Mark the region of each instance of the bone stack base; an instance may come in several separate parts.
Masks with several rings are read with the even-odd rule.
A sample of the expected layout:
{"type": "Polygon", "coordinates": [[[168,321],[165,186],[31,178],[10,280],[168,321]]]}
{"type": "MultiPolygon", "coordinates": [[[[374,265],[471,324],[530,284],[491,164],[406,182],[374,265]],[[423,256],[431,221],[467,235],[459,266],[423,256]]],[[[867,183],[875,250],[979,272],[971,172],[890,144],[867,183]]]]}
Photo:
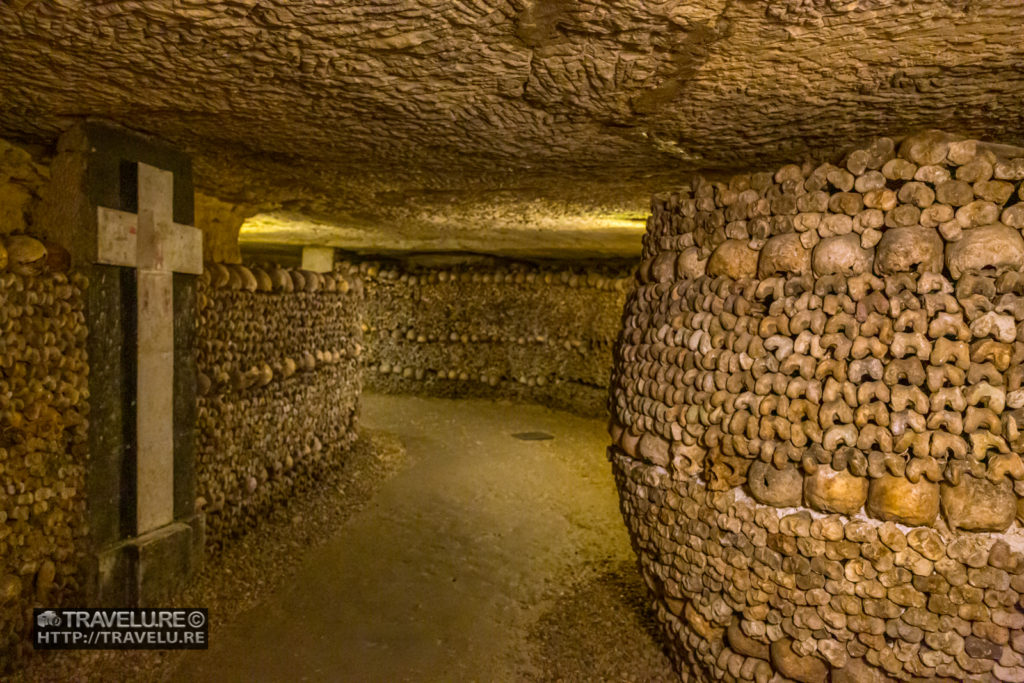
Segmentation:
{"type": "Polygon", "coordinates": [[[846,156],[839,165],[795,165],[718,183],[697,179],[690,188],[655,198],[636,289],[627,302],[612,382],[611,458],[625,520],[682,679],[737,681],[1024,680],[1024,505],[1024,462],[1024,274],[1024,161],[1004,148],[930,132],[896,144],[884,138],[846,156]]]}

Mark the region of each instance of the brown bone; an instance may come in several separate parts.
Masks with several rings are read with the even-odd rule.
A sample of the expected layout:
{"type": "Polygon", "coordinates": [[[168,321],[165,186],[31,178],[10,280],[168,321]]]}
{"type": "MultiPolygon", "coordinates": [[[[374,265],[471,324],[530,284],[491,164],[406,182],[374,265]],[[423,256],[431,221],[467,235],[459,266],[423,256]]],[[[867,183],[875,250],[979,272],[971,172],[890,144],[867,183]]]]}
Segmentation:
{"type": "Polygon", "coordinates": [[[928,336],[932,339],[938,339],[943,337],[947,337],[961,341],[966,341],[970,340],[971,336],[970,330],[962,318],[962,314],[956,313],[938,312],[932,319],[928,327],[928,336]]]}
{"type": "Polygon", "coordinates": [[[922,360],[928,360],[932,352],[932,344],[922,332],[896,332],[890,348],[892,355],[897,358],[902,358],[912,353],[922,360]]]}
{"type": "Polygon", "coordinates": [[[935,341],[929,362],[933,365],[941,365],[953,361],[956,366],[965,371],[969,370],[971,363],[970,349],[966,343],[962,341],[956,341],[943,337],[935,341]]]}
{"type": "Polygon", "coordinates": [[[946,265],[954,279],[959,279],[964,272],[986,268],[1003,268],[1021,270],[1024,266],[1024,240],[1018,231],[1005,225],[995,224],[972,228],[963,232],[963,238],[946,246],[946,265]]]}
{"type": "Polygon", "coordinates": [[[912,525],[927,525],[933,522],[939,512],[939,485],[923,480],[915,484],[902,477],[884,476],[873,480],[870,485],[866,509],[869,514],[884,521],[892,521],[912,525]]]}
{"type": "Polygon", "coordinates": [[[899,227],[885,231],[877,246],[874,267],[878,275],[888,275],[910,271],[931,272],[941,272],[944,264],[944,244],[942,239],[934,229],[919,227],[899,227]]]}
{"type": "Polygon", "coordinates": [[[851,233],[821,240],[815,248],[812,254],[812,262],[815,275],[820,276],[833,274],[854,275],[871,270],[874,258],[874,249],[863,249],[860,244],[860,238],[855,234],[851,233]]]}
{"type": "Polygon", "coordinates": [[[753,497],[760,503],[777,507],[789,507],[799,505],[801,500],[802,478],[797,470],[793,466],[782,470],[776,469],[773,465],[759,461],[751,464],[747,473],[747,482],[753,497]]]}
{"type": "Polygon", "coordinates": [[[923,366],[919,358],[914,357],[897,360],[892,360],[886,365],[884,373],[884,381],[891,386],[895,386],[904,380],[909,384],[915,386],[920,386],[924,384],[926,380],[926,374],[923,366]]]}
{"type": "Polygon", "coordinates": [[[803,487],[804,498],[809,506],[820,511],[851,515],[860,510],[866,501],[868,493],[868,479],[861,477],[857,477],[845,471],[837,471],[826,465],[818,465],[813,474],[805,475],[803,487]]]}
{"type": "Polygon", "coordinates": [[[758,263],[757,276],[762,279],[779,274],[788,274],[793,273],[800,274],[809,273],[811,269],[811,252],[801,244],[799,235],[795,233],[771,236],[762,247],[758,263]]]}
{"type": "Polygon", "coordinates": [[[952,530],[961,529],[971,531],[989,531],[1002,532],[1009,528],[1016,516],[1017,500],[1009,480],[1003,479],[996,483],[965,474],[956,485],[945,483],[941,485],[941,500],[943,514],[952,530]]]}

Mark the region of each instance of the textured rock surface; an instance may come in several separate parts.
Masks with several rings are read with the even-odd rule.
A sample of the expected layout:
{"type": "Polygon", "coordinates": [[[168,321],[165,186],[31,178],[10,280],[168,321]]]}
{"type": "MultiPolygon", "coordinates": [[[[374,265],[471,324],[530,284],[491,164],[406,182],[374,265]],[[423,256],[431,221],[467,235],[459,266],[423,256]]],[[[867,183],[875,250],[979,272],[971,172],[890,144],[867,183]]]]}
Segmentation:
{"type": "Polygon", "coordinates": [[[900,142],[882,138],[843,157],[838,165],[805,163],[713,183],[699,177],[686,191],[656,196],[636,288],[627,302],[611,392],[611,458],[628,526],[684,680],[766,681],[776,674],[791,680],[1019,680],[1024,674],[1024,540],[1019,500],[1024,494],[1024,443],[1019,425],[1024,416],[1024,256],[1019,228],[995,222],[1024,200],[1024,152],[928,132],[900,142]],[[783,259],[766,245],[789,234],[814,253],[812,274],[802,258],[783,259]],[[761,252],[758,278],[731,256],[741,247],[761,252]],[[963,183],[954,205],[942,203],[950,179],[963,183]],[[706,271],[668,269],[664,264],[706,261],[706,271]]]}
{"type": "Polygon", "coordinates": [[[198,191],[195,195],[195,226],[203,231],[203,242],[204,260],[222,263],[242,263],[238,236],[243,223],[251,210],[246,207],[221,201],[198,191]]]}
{"type": "Polygon", "coordinates": [[[48,169],[36,162],[28,151],[7,141],[0,139],[0,235],[24,232],[30,224],[32,210],[37,203],[49,177],[48,169]]]}
{"type": "Polygon", "coordinates": [[[341,467],[347,446],[355,439],[355,422],[360,391],[360,329],[362,292],[359,280],[343,273],[320,275],[308,272],[208,264],[198,289],[198,363],[200,396],[196,463],[198,506],[206,515],[207,541],[212,548],[220,548],[230,537],[251,528],[283,501],[326,471],[341,467]]]}
{"type": "Polygon", "coordinates": [[[829,1],[766,0],[551,2],[520,0],[380,0],[368,3],[261,0],[173,3],[122,0],[100,4],[22,0],[0,5],[0,100],[0,134],[49,141],[75,116],[98,115],[167,138],[195,153],[198,186],[213,195],[238,202],[270,202],[349,226],[445,237],[477,229],[530,227],[521,217],[524,206],[558,219],[640,211],[652,184],[668,185],[689,169],[759,167],[864,138],[880,129],[894,133],[935,125],[1024,143],[1019,103],[1024,86],[1024,47],[1019,39],[1024,7],[1012,0],[829,1]]]}
{"type": "Polygon", "coordinates": [[[616,338],[629,279],[626,271],[613,265],[582,267],[528,265],[505,261],[487,261],[470,265],[431,266],[397,262],[384,263],[364,262],[358,266],[366,286],[366,380],[368,389],[393,393],[412,393],[450,397],[484,396],[516,398],[590,415],[605,414],[612,345],[616,338]]]}

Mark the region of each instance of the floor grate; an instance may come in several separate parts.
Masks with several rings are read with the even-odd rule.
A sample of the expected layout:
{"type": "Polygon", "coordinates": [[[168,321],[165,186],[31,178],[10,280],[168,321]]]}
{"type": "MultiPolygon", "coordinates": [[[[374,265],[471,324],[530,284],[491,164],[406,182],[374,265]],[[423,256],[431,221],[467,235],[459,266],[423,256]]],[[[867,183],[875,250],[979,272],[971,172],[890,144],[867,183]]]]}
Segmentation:
{"type": "Polygon", "coordinates": [[[513,438],[525,441],[535,441],[550,440],[554,439],[554,435],[541,431],[530,431],[526,432],[521,432],[512,434],[513,438]]]}

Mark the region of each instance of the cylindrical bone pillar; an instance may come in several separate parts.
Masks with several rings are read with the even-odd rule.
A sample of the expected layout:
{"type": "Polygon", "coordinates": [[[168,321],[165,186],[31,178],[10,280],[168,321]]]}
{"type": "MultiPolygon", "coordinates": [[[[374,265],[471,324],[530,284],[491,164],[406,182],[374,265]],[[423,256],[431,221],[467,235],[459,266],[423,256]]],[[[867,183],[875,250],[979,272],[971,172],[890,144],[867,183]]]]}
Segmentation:
{"type": "Polygon", "coordinates": [[[1024,432],[1024,240],[1021,236],[1024,162],[1013,150],[928,132],[900,142],[883,138],[846,156],[839,165],[794,165],[714,183],[699,178],[687,189],[655,197],[636,288],[627,302],[611,387],[612,462],[623,514],[683,680],[794,681],[959,680],[1024,681],[1024,504],[1024,432]]]}

